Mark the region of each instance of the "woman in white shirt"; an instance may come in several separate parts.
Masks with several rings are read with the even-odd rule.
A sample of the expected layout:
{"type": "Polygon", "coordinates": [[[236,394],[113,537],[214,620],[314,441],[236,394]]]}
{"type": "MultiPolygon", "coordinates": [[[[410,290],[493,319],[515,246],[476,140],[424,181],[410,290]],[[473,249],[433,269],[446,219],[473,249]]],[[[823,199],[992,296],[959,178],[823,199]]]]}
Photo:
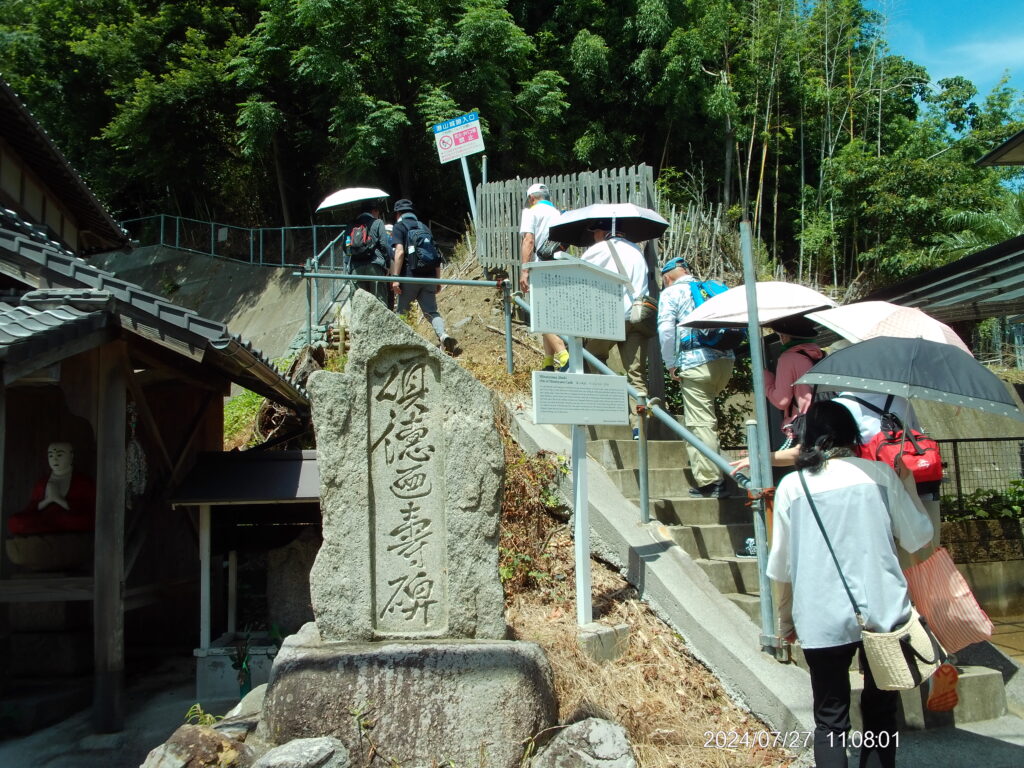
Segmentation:
{"type": "Polygon", "coordinates": [[[850,742],[860,746],[860,766],[895,766],[898,692],[878,690],[861,650],[860,629],[835,563],[811,509],[800,479],[803,475],[836,556],[869,630],[886,632],[906,622],[910,615],[910,600],[897,557],[895,540],[910,553],[930,543],[933,526],[907,493],[902,482],[888,465],[854,457],[860,441],[859,429],[850,412],[837,402],[815,402],[806,414],[802,444],[796,463],[798,470],[782,479],[776,491],[773,534],[766,572],[779,586],[780,633],[791,640],[799,638],[810,671],[816,727],[814,745],[817,768],[847,767],[846,747],[850,742]],[[850,663],[859,650],[865,678],[861,704],[864,732],[850,738],[850,663]]]}

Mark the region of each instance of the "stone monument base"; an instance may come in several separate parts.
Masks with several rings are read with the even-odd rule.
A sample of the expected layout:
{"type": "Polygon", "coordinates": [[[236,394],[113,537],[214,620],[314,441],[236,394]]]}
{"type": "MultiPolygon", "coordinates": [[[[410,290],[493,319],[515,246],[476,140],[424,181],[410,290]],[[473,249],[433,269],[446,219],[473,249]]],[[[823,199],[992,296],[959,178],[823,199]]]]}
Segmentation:
{"type": "Polygon", "coordinates": [[[485,765],[489,768],[518,768],[529,739],[557,722],[557,710],[549,664],[541,648],[533,643],[483,640],[358,643],[322,641],[314,623],[308,623],[297,634],[287,638],[275,660],[264,703],[261,736],[279,745],[298,738],[332,736],[342,741],[353,755],[365,754],[371,748],[387,762],[413,768],[452,763],[461,767],[485,765]]]}

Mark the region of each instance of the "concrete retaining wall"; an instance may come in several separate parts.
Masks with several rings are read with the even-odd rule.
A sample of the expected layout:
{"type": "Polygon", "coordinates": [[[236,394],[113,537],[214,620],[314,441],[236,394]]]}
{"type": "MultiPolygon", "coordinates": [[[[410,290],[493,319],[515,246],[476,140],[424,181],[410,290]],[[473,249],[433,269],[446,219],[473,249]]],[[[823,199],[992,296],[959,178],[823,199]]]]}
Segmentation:
{"type": "Polygon", "coordinates": [[[129,254],[114,252],[91,257],[90,263],[198,313],[203,317],[226,324],[232,332],[240,335],[271,359],[285,356],[291,341],[305,325],[306,307],[305,281],[292,275],[294,268],[265,267],[158,246],[138,248],[129,254]]]}

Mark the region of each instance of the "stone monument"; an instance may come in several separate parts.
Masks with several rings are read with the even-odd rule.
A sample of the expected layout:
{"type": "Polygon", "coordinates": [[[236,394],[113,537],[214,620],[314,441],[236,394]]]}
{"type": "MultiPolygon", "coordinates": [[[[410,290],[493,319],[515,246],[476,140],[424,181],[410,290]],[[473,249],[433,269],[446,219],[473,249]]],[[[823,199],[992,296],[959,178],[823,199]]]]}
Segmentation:
{"type": "Polygon", "coordinates": [[[309,380],[322,489],[323,541],[309,578],[315,620],[285,642],[275,661],[264,705],[262,734],[273,743],[324,736],[340,739],[353,754],[371,750],[409,768],[439,764],[509,768],[519,765],[529,739],[555,723],[556,709],[547,659],[537,645],[506,640],[503,594],[498,571],[498,525],[504,464],[491,393],[456,363],[423,340],[376,299],[359,290],[352,300],[351,345],[345,373],[316,372],[309,380]]]}

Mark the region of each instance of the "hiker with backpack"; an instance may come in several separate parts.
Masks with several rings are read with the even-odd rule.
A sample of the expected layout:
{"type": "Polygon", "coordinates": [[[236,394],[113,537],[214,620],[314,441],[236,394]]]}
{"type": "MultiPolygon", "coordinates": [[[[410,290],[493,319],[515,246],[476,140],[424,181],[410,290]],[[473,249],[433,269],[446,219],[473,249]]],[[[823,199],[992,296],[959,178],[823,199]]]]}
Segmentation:
{"type": "MultiPolygon", "coordinates": [[[[699,281],[691,274],[688,262],[681,256],[668,261],[661,269],[664,285],[658,304],[657,325],[663,360],[672,379],[680,382],[686,427],[708,447],[718,453],[719,444],[714,400],[727,386],[734,367],[736,349],[745,339],[744,333],[728,329],[717,329],[707,332],[689,328],[681,325],[692,312],[710,296],[727,290],[724,285],[715,281],[699,281]]],[[[690,496],[706,498],[720,498],[728,495],[725,480],[720,470],[693,446],[687,444],[686,449],[690,468],[695,484],[689,491],[690,496]]]]}
{"type": "Polygon", "coordinates": [[[774,372],[766,370],[764,374],[766,396],[770,403],[782,412],[782,431],[785,437],[781,449],[789,448],[799,440],[793,425],[798,418],[808,410],[814,398],[814,391],[811,386],[796,383],[811,367],[825,357],[825,352],[810,340],[818,335],[812,322],[803,316],[793,316],[775,320],[768,327],[778,334],[782,349],[774,372]]]}
{"type": "MultiPolygon", "coordinates": [[[[349,273],[357,275],[369,275],[382,277],[387,275],[391,260],[387,232],[381,217],[380,205],[376,200],[365,204],[350,228],[346,240],[346,252],[349,263],[349,273]]],[[[356,286],[370,293],[383,303],[388,303],[387,283],[374,281],[361,282],[357,281],[356,286]]]]}
{"type": "MultiPolygon", "coordinates": [[[[395,211],[399,218],[393,227],[391,241],[394,247],[394,260],[391,270],[393,276],[440,278],[442,258],[429,228],[415,216],[413,203],[407,199],[399,199],[395,205],[395,211]]],[[[439,284],[424,284],[391,282],[391,290],[397,297],[396,314],[406,314],[413,301],[417,301],[424,315],[429,319],[443,349],[450,355],[456,355],[461,351],[455,339],[447,334],[444,320],[438,311],[436,297],[443,287],[439,284]]]]}

